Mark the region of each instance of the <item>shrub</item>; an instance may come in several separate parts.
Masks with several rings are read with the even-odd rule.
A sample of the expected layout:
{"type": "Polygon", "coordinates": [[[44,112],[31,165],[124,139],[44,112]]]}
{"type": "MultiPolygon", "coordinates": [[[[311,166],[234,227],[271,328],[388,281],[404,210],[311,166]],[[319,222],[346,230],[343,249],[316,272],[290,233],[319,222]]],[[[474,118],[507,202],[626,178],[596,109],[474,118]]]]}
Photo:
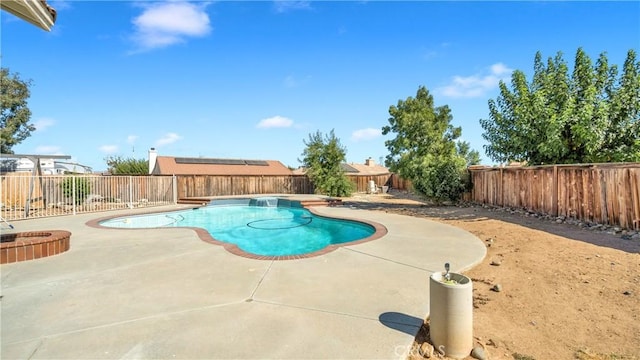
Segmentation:
{"type": "Polygon", "coordinates": [[[74,199],[75,204],[79,204],[83,203],[91,191],[91,185],[89,179],[84,177],[73,176],[69,176],[64,179],[61,184],[62,193],[65,197],[74,199]],[[75,194],[74,191],[74,185],[75,187],[75,194]]]}

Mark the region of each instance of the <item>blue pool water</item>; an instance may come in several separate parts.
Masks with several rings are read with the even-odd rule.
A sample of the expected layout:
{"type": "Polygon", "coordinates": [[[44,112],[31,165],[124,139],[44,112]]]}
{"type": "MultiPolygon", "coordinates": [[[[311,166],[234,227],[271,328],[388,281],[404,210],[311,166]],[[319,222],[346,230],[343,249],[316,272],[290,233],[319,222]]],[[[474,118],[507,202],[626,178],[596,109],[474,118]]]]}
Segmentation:
{"type": "Polygon", "coordinates": [[[235,244],[245,252],[266,256],[300,255],[315,252],[333,244],[340,244],[358,240],[368,237],[375,233],[375,229],[371,225],[354,221],[333,219],[317,216],[302,208],[235,205],[233,206],[210,206],[181,211],[115,218],[101,222],[100,225],[107,227],[126,228],[185,227],[198,227],[206,229],[216,240],[235,244]]]}

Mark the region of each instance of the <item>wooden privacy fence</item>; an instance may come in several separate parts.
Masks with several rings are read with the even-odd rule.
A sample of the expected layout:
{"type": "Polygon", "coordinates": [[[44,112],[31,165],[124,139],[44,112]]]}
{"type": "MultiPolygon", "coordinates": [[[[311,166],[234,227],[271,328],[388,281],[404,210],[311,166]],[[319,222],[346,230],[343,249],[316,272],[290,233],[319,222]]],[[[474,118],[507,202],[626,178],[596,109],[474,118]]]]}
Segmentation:
{"type": "Polygon", "coordinates": [[[178,199],[194,197],[264,194],[308,194],[313,193],[313,189],[308,179],[305,175],[282,176],[268,175],[261,176],[243,175],[177,175],[177,195],[178,199]]]}
{"type": "MultiPolygon", "coordinates": [[[[177,175],[177,197],[181,199],[195,197],[244,195],[263,194],[313,194],[315,189],[306,175],[275,176],[267,175],[260,176],[222,175],[177,175]]],[[[347,175],[348,179],[355,185],[355,192],[367,192],[369,181],[373,180],[377,186],[390,186],[396,188],[406,185],[406,182],[391,174],[384,174],[380,175],[347,175]],[[391,180],[395,178],[395,183],[391,180]]]]}
{"type": "Polygon", "coordinates": [[[369,182],[372,181],[379,187],[384,186],[391,186],[390,184],[391,174],[387,173],[388,174],[376,175],[347,175],[347,177],[355,186],[355,192],[367,192],[369,189],[369,182]]]}
{"type": "MultiPolygon", "coordinates": [[[[179,198],[265,194],[314,194],[313,186],[306,175],[271,176],[211,175],[139,176],[65,175],[33,175],[29,173],[5,173],[0,176],[0,216],[7,220],[14,220],[33,217],[42,217],[158,205],[175,204],[179,198]]],[[[354,183],[356,192],[367,192],[369,181],[373,181],[378,186],[388,186],[404,190],[409,183],[392,174],[381,175],[348,175],[349,180],[354,183]]]]}
{"type": "Polygon", "coordinates": [[[400,190],[412,190],[412,184],[410,180],[407,180],[402,178],[398,175],[394,173],[390,177],[388,181],[388,186],[395,189],[400,190]]]}
{"type": "Polygon", "coordinates": [[[526,167],[473,167],[469,169],[473,185],[471,196],[473,202],[497,206],[520,208],[554,216],[563,216],[584,221],[618,226],[629,229],[640,230],[640,163],[609,163],[604,164],[555,165],[526,167]]]}

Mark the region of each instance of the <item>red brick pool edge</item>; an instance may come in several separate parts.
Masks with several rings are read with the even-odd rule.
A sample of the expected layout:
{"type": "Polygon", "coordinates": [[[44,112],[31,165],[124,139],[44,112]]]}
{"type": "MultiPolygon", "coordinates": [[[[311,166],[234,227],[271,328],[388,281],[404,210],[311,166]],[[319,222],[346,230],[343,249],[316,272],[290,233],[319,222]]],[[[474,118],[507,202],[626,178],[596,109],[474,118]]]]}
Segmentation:
{"type": "Polygon", "coordinates": [[[27,232],[4,234],[0,236],[1,241],[0,254],[0,264],[4,264],[23,261],[31,260],[54,255],[67,251],[70,247],[70,239],[71,233],[63,230],[53,230],[49,231],[27,232]]]}

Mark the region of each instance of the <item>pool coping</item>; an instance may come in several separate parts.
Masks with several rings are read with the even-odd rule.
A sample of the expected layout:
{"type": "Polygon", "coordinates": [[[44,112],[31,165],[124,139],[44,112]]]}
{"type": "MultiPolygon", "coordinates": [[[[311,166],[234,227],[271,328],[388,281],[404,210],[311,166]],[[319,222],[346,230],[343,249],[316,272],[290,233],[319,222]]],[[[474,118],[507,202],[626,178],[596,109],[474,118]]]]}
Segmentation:
{"type": "MultiPolygon", "coordinates": [[[[305,207],[304,206],[300,209],[306,209],[314,215],[319,217],[338,220],[343,220],[359,222],[370,226],[374,229],[374,233],[366,238],[338,244],[332,244],[313,252],[303,254],[291,255],[274,255],[276,256],[254,254],[243,250],[235,244],[219,240],[215,238],[205,229],[198,227],[171,227],[171,229],[179,228],[193,230],[202,241],[223,247],[228,252],[235,255],[250,259],[270,261],[274,260],[278,261],[303,259],[315,257],[327,254],[336,250],[344,246],[350,246],[365,243],[379,239],[387,235],[388,229],[382,224],[372,221],[363,219],[343,217],[337,217],[321,214],[315,210],[315,206],[305,207]]],[[[134,231],[154,229],[169,229],[165,227],[131,228],[120,228],[103,226],[99,223],[109,220],[128,216],[123,214],[93,219],[85,223],[89,227],[112,230],[134,230],[134,231]]],[[[164,210],[160,211],[138,212],[130,214],[136,216],[152,214],[157,214],[173,212],[181,210],[164,210]]],[[[196,209],[208,206],[206,205],[192,206],[184,209],[196,209]]]]}

